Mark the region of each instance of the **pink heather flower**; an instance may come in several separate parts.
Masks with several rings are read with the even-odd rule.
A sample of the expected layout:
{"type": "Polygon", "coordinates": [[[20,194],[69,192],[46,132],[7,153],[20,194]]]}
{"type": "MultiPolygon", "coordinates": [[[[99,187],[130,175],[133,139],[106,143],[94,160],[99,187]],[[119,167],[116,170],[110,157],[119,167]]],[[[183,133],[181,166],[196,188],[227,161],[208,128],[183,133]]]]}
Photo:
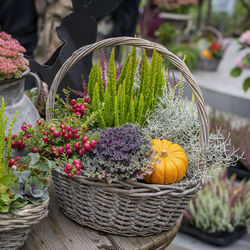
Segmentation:
{"type": "Polygon", "coordinates": [[[27,69],[29,64],[28,60],[24,57],[23,53],[26,51],[24,47],[20,45],[20,43],[10,35],[4,32],[0,32],[0,80],[12,79],[12,78],[16,79],[21,77],[22,72],[26,70],[27,69]]]}
{"type": "Polygon", "coordinates": [[[242,55],[238,57],[235,62],[235,65],[243,70],[244,69],[249,69],[250,67],[248,65],[244,64],[242,60],[246,55],[242,55]]]}
{"type": "Polygon", "coordinates": [[[240,39],[239,37],[240,42],[244,44],[244,43],[250,45],[250,30],[246,30],[245,32],[241,34],[240,39]]]}

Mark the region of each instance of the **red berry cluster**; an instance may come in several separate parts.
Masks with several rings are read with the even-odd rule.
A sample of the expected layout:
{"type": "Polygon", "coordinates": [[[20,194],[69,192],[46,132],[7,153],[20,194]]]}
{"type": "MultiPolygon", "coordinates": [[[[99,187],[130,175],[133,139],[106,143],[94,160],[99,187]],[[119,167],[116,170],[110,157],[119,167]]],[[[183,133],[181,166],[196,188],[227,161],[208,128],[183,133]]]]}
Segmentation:
{"type": "MultiPolygon", "coordinates": [[[[76,99],[72,99],[70,102],[71,107],[71,111],[77,115],[78,116],[84,115],[84,113],[86,109],[86,105],[83,103],[76,102],[78,101],[76,99]]],[[[87,95],[84,99],[84,100],[87,104],[89,102],[89,98],[87,95]]]]}
{"type": "Polygon", "coordinates": [[[79,160],[75,160],[74,159],[73,164],[68,163],[68,165],[67,163],[64,169],[64,172],[67,173],[68,177],[72,177],[74,174],[79,175],[81,174],[81,161],[79,160]]]}
{"type": "MultiPolygon", "coordinates": [[[[27,133],[23,133],[21,134],[20,132],[21,137],[16,135],[12,135],[12,139],[13,141],[11,143],[11,147],[13,148],[24,149],[26,145],[25,144],[25,140],[31,138],[31,134],[27,133]],[[18,138],[18,140],[15,139],[18,138]]],[[[21,127],[22,131],[24,131],[25,132],[28,128],[32,128],[32,126],[30,123],[29,125],[23,124],[21,127]]]]}
{"type": "Polygon", "coordinates": [[[19,156],[15,157],[13,160],[13,158],[9,160],[9,167],[12,167],[15,163],[20,157],[21,156],[19,156]]]}
{"type": "MultiPolygon", "coordinates": [[[[68,163],[64,170],[68,175],[70,177],[74,174],[80,174],[81,166],[80,160],[74,160],[80,158],[84,154],[93,150],[97,145],[97,140],[93,136],[92,138],[87,135],[87,129],[84,123],[83,116],[80,120],[77,112],[83,115],[87,107],[85,104],[77,103],[75,99],[70,100],[72,111],[76,114],[60,120],[54,120],[50,122],[46,122],[42,119],[38,120],[35,128],[29,125],[23,124],[22,129],[18,136],[13,135],[12,148],[29,148],[31,152],[41,154],[49,159],[54,160],[59,157],[68,163]],[[70,163],[74,159],[73,165],[70,163]],[[70,169],[71,164],[72,168],[70,169]]],[[[86,103],[89,99],[85,97],[86,103]]]]}

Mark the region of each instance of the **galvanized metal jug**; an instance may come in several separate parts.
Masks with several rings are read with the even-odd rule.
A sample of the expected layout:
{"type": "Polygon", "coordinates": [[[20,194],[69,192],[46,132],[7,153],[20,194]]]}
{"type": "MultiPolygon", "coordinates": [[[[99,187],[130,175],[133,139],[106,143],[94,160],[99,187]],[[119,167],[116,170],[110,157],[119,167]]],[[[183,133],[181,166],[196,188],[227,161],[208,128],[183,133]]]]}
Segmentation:
{"type": "MultiPolygon", "coordinates": [[[[0,106],[2,102],[2,98],[4,98],[5,106],[4,117],[8,116],[8,120],[7,124],[9,125],[13,118],[17,110],[17,118],[15,122],[13,127],[12,134],[17,134],[21,130],[21,126],[25,121],[25,123],[35,125],[37,119],[39,119],[39,114],[36,108],[29,98],[25,95],[24,91],[25,77],[29,75],[35,78],[38,88],[39,92],[37,100],[38,101],[40,97],[41,85],[39,78],[33,73],[28,69],[22,75],[21,79],[13,79],[2,81],[0,81],[0,106]]],[[[7,134],[7,131],[4,132],[7,134]]]]}

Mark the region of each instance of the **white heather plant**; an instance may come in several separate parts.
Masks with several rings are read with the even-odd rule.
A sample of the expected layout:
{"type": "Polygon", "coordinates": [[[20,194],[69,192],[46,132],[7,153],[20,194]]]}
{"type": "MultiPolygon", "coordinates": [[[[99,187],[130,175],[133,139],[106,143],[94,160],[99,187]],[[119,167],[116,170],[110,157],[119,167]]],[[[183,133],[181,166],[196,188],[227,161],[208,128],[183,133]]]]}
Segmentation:
{"type": "Polygon", "coordinates": [[[154,111],[148,114],[145,124],[144,132],[153,138],[166,139],[178,144],[184,148],[188,158],[189,164],[186,176],[189,179],[201,174],[206,170],[206,176],[213,176],[221,171],[221,166],[228,166],[238,160],[237,150],[231,149],[231,143],[229,138],[225,138],[218,128],[215,134],[210,134],[208,144],[206,150],[207,154],[205,158],[201,156],[201,150],[199,142],[199,126],[200,128],[196,105],[194,101],[194,96],[190,102],[186,99],[182,99],[183,89],[183,78],[174,86],[171,86],[168,81],[168,77],[166,77],[166,88],[162,97],[158,102],[154,111]],[[200,168],[198,159],[201,159],[201,163],[206,166],[204,170],[200,168]]]}

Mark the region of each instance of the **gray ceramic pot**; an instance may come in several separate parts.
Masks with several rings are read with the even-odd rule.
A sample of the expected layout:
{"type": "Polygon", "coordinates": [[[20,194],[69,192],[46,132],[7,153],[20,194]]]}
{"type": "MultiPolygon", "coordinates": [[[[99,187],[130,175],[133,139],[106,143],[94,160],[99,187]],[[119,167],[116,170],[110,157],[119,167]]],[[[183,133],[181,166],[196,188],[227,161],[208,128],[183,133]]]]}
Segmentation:
{"type": "MultiPolygon", "coordinates": [[[[3,97],[5,102],[5,107],[4,116],[8,116],[8,126],[12,120],[17,110],[17,118],[12,131],[12,134],[16,134],[21,130],[21,125],[25,122],[29,124],[35,125],[37,119],[39,119],[39,115],[37,110],[34,105],[31,101],[24,93],[25,76],[29,75],[33,76],[36,80],[38,87],[40,93],[41,84],[38,77],[34,74],[27,70],[22,74],[22,78],[18,79],[8,80],[4,81],[0,81],[0,105],[3,97]]],[[[39,94],[38,98],[41,96],[39,94]]]]}
{"type": "Polygon", "coordinates": [[[216,58],[207,59],[203,58],[200,58],[198,64],[198,68],[199,70],[216,71],[219,65],[220,61],[220,59],[216,58]]]}

